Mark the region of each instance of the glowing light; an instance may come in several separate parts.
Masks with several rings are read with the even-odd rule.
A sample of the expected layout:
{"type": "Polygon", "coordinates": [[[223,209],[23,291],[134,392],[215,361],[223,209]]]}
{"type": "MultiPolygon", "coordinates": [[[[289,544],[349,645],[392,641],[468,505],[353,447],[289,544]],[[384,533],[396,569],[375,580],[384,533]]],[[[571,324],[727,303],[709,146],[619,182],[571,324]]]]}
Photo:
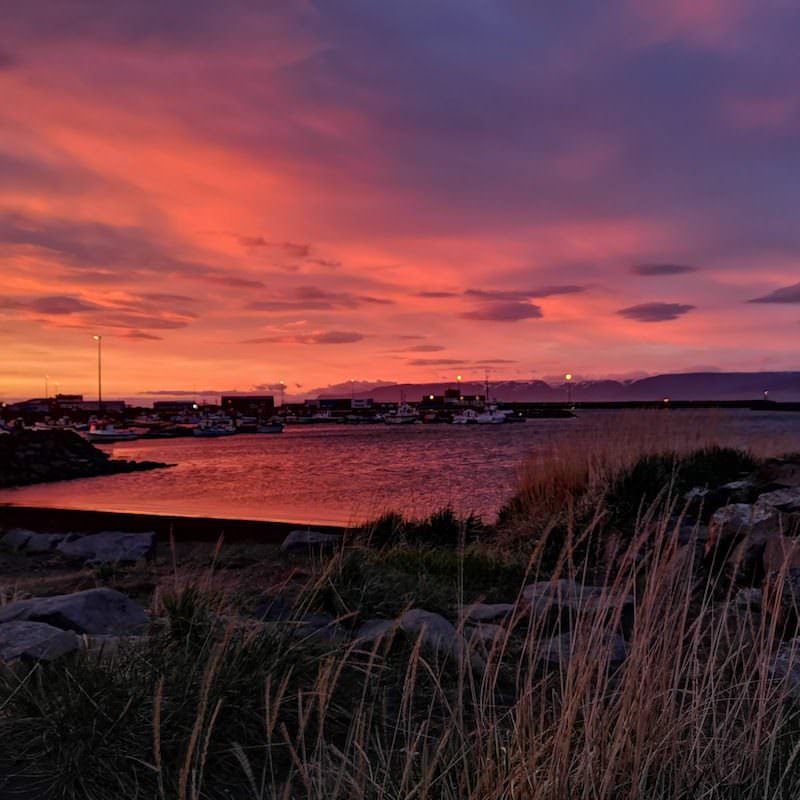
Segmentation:
{"type": "Polygon", "coordinates": [[[573,377],[572,373],[568,373],[564,376],[566,381],[572,381],[573,377]]]}

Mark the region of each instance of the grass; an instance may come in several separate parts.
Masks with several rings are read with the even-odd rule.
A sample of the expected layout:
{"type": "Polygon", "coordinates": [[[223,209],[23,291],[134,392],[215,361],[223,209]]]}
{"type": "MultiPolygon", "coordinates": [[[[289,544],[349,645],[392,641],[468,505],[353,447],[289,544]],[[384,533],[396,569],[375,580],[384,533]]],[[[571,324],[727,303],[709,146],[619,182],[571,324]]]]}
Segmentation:
{"type": "Polygon", "coordinates": [[[706,571],[694,545],[681,545],[676,534],[689,512],[682,494],[691,486],[718,485],[756,468],[764,452],[752,453],[724,437],[686,434],[686,441],[634,431],[626,441],[567,444],[548,466],[532,461],[496,527],[458,519],[450,510],[420,522],[389,516],[357,532],[348,546],[317,570],[299,596],[298,609],[328,612],[340,619],[342,637],[310,637],[291,625],[262,624],[236,616],[215,572],[219,551],[208,570],[164,585],[152,602],[158,618],[145,638],[116,651],[79,653],[57,664],[28,664],[0,671],[0,797],[15,797],[2,778],[44,800],[264,800],[271,798],[402,800],[649,800],[654,799],[775,800],[800,792],[800,707],[791,679],[772,672],[773,657],[797,631],[781,629],[782,573],[758,610],[737,603],[735,586],[706,571]],[[635,613],[623,663],[612,662],[608,635],[622,628],[621,601],[600,609],[583,606],[565,627],[554,607],[529,612],[523,602],[499,637],[481,643],[459,619],[459,606],[479,600],[516,602],[527,583],[563,578],[605,585],[606,599],[635,597],[635,613]],[[374,643],[356,641],[346,633],[365,618],[393,619],[411,606],[441,613],[455,624],[480,662],[455,652],[444,655],[420,639],[400,633],[374,643]],[[549,660],[553,635],[567,632],[570,655],[556,664],[549,660]]]}

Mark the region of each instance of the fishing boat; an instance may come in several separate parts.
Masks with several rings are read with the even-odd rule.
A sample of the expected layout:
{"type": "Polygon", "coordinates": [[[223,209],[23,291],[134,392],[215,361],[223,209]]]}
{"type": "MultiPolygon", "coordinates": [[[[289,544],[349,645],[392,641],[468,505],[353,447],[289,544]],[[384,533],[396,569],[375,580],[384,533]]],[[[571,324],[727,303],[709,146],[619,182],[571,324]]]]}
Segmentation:
{"type": "Polygon", "coordinates": [[[193,435],[197,437],[214,438],[233,435],[237,432],[233,420],[227,417],[217,416],[203,418],[195,429],[193,429],[193,435]]]}
{"type": "Polygon", "coordinates": [[[462,425],[471,424],[477,424],[479,414],[473,409],[468,408],[458,414],[455,414],[452,419],[452,424],[458,424],[462,425]]]}
{"type": "Polygon", "coordinates": [[[116,428],[112,423],[94,422],[85,433],[85,437],[89,442],[96,443],[110,443],[135,440],[139,438],[140,432],[134,429],[120,428],[116,428]]]}
{"type": "Polygon", "coordinates": [[[402,424],[415,424],[419,419],[416,410],[406,403],[403,402],[394,410],[385,415],[384,420],[385,424],[391,424],[395,425],[402,424]]]}

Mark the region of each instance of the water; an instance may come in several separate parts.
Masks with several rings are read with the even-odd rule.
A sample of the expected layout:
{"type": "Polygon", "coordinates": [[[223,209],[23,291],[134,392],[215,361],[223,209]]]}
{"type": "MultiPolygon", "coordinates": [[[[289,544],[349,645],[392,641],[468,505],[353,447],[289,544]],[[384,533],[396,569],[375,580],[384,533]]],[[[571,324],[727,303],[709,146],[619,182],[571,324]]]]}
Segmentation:
{"type": "MultiPolygon", "coordinates": [[[[0,491],[0,503],[114,511],[269,520],[316,524],[345,524],[367,520],[388,509],[421,516],[448,504],[461,513],[475,512],[489,521],[511,494],[522,463],[550,443],[575,435],[620,437],[635,413],[598,412],[581,412],[577,419],[541,420],[498,426],[415,425],[411,426],[291,426],[281,435],[246,435],[217,439],[144,440],[105,446],[117,458],[160,461],[177,464],[170,469],[61,482],[0,491]]],[[[684,419],[700,424],[735,430],[743,443],[771,439],[787,443],[783,450],[800,450],[800,414],[672,411],[654,414],[680,427],[684,419]]]]}

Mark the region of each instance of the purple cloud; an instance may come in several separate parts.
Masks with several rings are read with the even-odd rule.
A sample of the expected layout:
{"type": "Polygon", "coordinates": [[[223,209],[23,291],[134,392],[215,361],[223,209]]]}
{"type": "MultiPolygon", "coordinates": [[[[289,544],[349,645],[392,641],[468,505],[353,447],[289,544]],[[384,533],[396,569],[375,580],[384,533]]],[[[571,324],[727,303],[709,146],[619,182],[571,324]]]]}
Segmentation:
{"type": "Polygon", "coordinates": [[[775,290],[767,295],[749,300],[750,303],[764,303],[789,304],[800,303],[800,283],[792,285],[775,290]]]}
{"type": "Polygon", "coordinates": [[[451,298],[458,296],[458,292],[442,291],[419,291],[412,296],[425,299],[451,298]]]}
{"type": "Polygon", "coordinates": [[[693,305],[661,302],[651,302],[636,305],[622,309],[616,312],[620,316],[641,322],[652,323],[668,321],[677,319],[695,308],[693,305]]]}
{"type": "Polygon", "coordinates": [[[542,317],[541,308],[537,305],[521,302],[508,302],[506,303],[491,303],[482,308],[467,312],[463,312],[460,316],[466,319],[500,322],[511,322],[542,317]]]}
{"type": "Polygon", "coordinates": [[[356,308],[363,304],[382,305],[393,304],[393,300],[366,295],[358,295],[346,292],[331,292],[315,286],[302,286],[290,290],[276,299],[251,301],[246,307],[251,310],[260,311],[289,311],[348,309],[356,308]]]}
{"type": "Polygon", "coordinates": [[[558,295],[572,294],[584,292],[586,287],[575,285],[553,285],[524,290],[496,290],[466,289],[463,295],[480,299],[506,301],[511,300],[526,300],[534,298],[545,298],[558,295]]]}

